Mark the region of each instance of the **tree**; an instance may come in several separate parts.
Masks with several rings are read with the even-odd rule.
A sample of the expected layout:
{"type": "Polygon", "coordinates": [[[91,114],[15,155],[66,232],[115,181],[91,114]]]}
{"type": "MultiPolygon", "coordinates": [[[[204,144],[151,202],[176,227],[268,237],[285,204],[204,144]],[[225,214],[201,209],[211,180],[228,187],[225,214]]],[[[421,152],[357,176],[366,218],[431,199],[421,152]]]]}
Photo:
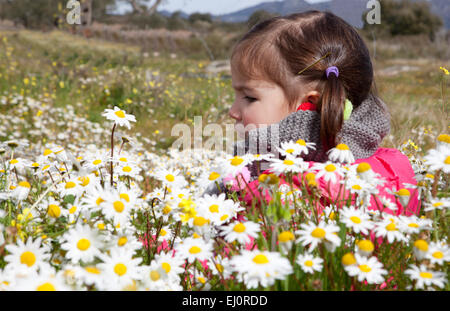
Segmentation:
{"type": "Polygon", "coordinates": [[[368,24],[364,13],[364,23],[363,30],[375,30],[388,33],[393,36],[402,35],[411,35],[426,34],[433,40],[436,32],[438,31],[443,24],[443,22],[441,18],[431,12],[430,4],[425,1],[395,0],[381,0],[381,24],[376,24],[372,25],[368,24]]]}

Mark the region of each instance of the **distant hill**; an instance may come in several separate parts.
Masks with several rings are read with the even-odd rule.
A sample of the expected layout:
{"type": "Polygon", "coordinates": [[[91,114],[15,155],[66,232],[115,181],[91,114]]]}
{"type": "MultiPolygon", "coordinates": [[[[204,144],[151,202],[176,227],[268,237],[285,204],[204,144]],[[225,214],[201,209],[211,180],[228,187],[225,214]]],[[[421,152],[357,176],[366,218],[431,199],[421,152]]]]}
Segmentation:
{"type": "MultiPolygon", "coordinates": [[[[215,19],[227,22],[246,22],[252,13],[258,10],[265,10],[269,12],[277,13],[283,15],[310,10],[329,11],[344,19],[353,26],[361,29],[363,25],[362,15],[367,9],[366,7],[368,0],[331,0],[326,2],[314,3],[309,3],[304,0],[286,0],[281,2],[268,2],[249,7],[229,14],[214,16],[215,19]]],[[[445,28],[450,29],[450,0],[429,0],[431,3],[432,12],[443,18],[445,28]]]]}

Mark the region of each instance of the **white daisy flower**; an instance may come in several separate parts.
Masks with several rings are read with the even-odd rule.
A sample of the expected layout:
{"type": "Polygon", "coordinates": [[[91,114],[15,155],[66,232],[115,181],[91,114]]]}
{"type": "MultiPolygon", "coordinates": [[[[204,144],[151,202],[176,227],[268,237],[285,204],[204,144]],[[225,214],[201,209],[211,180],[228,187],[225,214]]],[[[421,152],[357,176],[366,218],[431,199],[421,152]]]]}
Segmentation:
{"type": "Polygon", "coordinates": [[[351,151],[349,147],[345,144],[341,143],[342,144],[339,144],[335,147],[327,151],[328,157],[331,162],[340,163],[351,163],[355,162],[355,160],[351,151]]]}
{"type": "Polygon", "coordinates": [[[315,143],[310,142],[306,142],[302,139],[300,139],[296,141],[296,143],[299,147],[300,145],[300,150],[301,154],[307,155],[309,152],[308,148],[309,149],[311,149],[316,150],[315,143]]]}
{"type": "Polygon", "coordinates": [[[219,195],[205,195],[197,201],[198,205],[198,213],[207,219],[210,219],[213,225],[219,226],[236,216],[238,212],[245,209],[237,202],[232,201],[234,200],[226,199],[224,192],[219,195]]]}
{"type": "Polygon", "coordinates": [[[230,243],[236,241],[243,245],[251,242],[251,237],[256,239],[260,230],[260,226],[256,223],[249,221],[244,222],[235,222],[225,226],[221,226],[219,229],[221,230],[225,240],[230,243]]]}
{"type": "Polygon", "coordinates": [[[447,243],[442,243],[430,242],[429,249],[425,257],[429,259],[432,264],[437,264],[443,266],[444,266],[445,262],[446,262],[450,261],[450,251],[448,246],[447,243]]]}
{"type": "Polygon", "coordinates": [[[444,288],[446,282],[447,284],[447,279],[445,273],[436,271],[430,270],[424,265],[421,264],[419,267],[415,265],[410,265],[408,269],[404,273],[409,276],[411,280],[416,281],[416,287],[420,289],[426,289],[430,286],[436,286],[439,288],[444,288]]]}
{"type": "Polygon", "coordinates": [[[35,272],[29,276],[25,278],[19,278],[14,290],[21,291],[67,291],[72,290],[65,282],[62,273],[55,273],[53,268],[49,267],[48,269],[40,271],[39,273],[35,272]]]}
{"type": "Polygon", "coordinates": [[[165,253],[166,252],[159,252],[161,253],[155,255],[155,262],[157,262],[168,275],[170,279],[177,281],[181,280],[180,279],[180,275],[185,271],[183,267],[181,267],[185,264],[184,259],[177,255],[173,255],[173,254],[169,252],[165,253]]]}
{"type": "Polygon", "coordinates": [[[184,188],[187,184],[185,178],[181,175],[179,170],[169,170],[162,168],[156,171],[153,175],[156,178],[161,181],[162,181],[163,185],[164,186],[170,189],[184,188]]]}
{"type": "Polygon", "coordinates": [[[278,239],[279,245],[283,254],[287,254],[291,249],[295,241],[295,236],[292,232],[288,231],[283,231],[278,235],[278,239]]]}
{"type": "Polygon", "coordinates": [[[357,249],[358,254],[362,256],[369,257],[372,253],[374,250],[374,246],[373,241],[365,239],[367,240],[363,240],[359,241],[356,243],[357,249]]]}
{"type": "Polygon", "coordinates": [[[197,260],[202,261],[208,259],[212,256],[212,243],[206,242],[201,238],[186,238],[180,243],[176,247],[178,253],[179,251],[179,256],[180,256],[188,260],[189,264],[193,262],[197,259],[197,260]]]}
{"type": "Polygon", "coordinates": [[[324,180],[327,182],[336,183],[337,181],[337,176],[341,176],[342,177],[344,176],[344,172],[341,166],[335,163],[333,163],[329,161],[325,162],[327,163],[318,163],[320,162],[314,163],[314,164],[311,169],[314,170],[318,170],[316,177],[317,179],[323,176],[324,180]]]}
{"type": "Polygon", "coordinates": [[[304,253],[306,254],[299,254],[297,257],[296,262],[302,269],[305,273],[309,273],[313,275],[314,271],[320,272],[322,270],[323,266],[323,259],[318,257],[314,257],[313,255],[309,253],[304,253]]]}
{"type": "Polygon", "coordinates": [[[237,156],[239,155],[233,156],[228,156],[224,159],[220,159],[218,164],[222,169],[222,174],[225,176],[232,175],[230,176],[234,177],[241,172],[244,168],[245,167],[251,163],[253,159],[252,158],[250,154],[247,154],[243,156],[237,156]]]}
{"type": "Polygon", "coordinates": [[[424,203],[425,207],[424,211],[426,212],[435,210],[439,210],[446,209],[450,208],[450,199],[446,198],[431,198],[429,203],[427,202],[424,203]]]}
{"type": "Polygon", "coordinates": [[[123,110],[122,110],[116,106],[115,105],[114,109],[105,109],[101,116],[103,116],[110,120],[114,121],[117,125],[122,126],[126,126],[129,130],[130,128],[130,122],[136,122],[136,119],[134,115],[128,114],[123,110]]]}
{"type": "Polygon", "coordinates": [[[105,285],[103,285],[104,281],[104,272],[94,265],[89,265],[84,267],[78,266],[75,267],[75,272],[77,276],[78,280],[79,279],[85,284],[89,286],[95,286],[96,289],[105,288],[105,285]]]}
{"type": "Polygon", "coordinates": [[[450,148],[440,148],[438,149],[433,149],[429,150],[427,154],[425,155],[424,160],[425,164],[429,166],[430,170],[434,171],[441,170],[445,174],[446,174],[450,173],[450,148]]]}
{"type": "Polygon", "coordinates": [[[374,232],[377,238],[378,237],[388,238],[389,243],[393,243],[395,241],[399,241],[407,242],[408,240],[405,236],[399,229],[399,221],[391,217],[392,218],[386,219],[384,219],[380,221],[375,223],[374,232]]]}
{"type": "Polygon", "coordinates": [[[418,233],[422,230],[432,230],[432,220],[428,219],[422,219],[414,215],[408,216],[399,215],[399,220],[400,220],[399,224],[401,231],[407,234],[413,234],[418,233]]]}
{"type": "Polygon", "coordinates": [[[4,257],[5,261],[8,263],[7,268],[16,271],[19,273],[27,273],[31,271],[36,271],[40,268],[42,271],[48,267],[47,261],[48,262],[51,256],[49,246],[42,244],[42,239],[38,238],[33,241],[30,236],[24,244],[21,239],[17,239],[16,245],[12,244],[6,244],[5,249],[10,253],[4,257]]]}
{"type": "Polygon", "coordinates": [[[258,286],[267,287],[273,285],[276,279],[283,280],[288,275],[292,273],[293,269],[288,259],[282,257],[280,253],[276,252],[261,251],[257,250],[252,251],[246,250],[242,250],[240,254],[233,256],[230,262],[233,271],[237,272],[237,280],[244,283],[248,289],[257,288],[258,286]]]}
{"type": "Polygon", "coordinates": [[[357,276],[358,281],[362,283],[365,279],[369,284],[380,284],[385,281],[383,276],[389,272],[387,270],[383,269],[383,265],[380,263],[376,257],[372,257],[368,258],[355,253],[356,265],[348,265],[344,267],[349,276],[357,276]]]}
{"type": "Polygon", "coordinates": [[[67,251],[66,256],[73,264],[77,263],[81,261],[85,263],[93,262],[95,258],[99,256],[101,252],[100,251],[102,244],[98,236],[97,231],[92,230],[88,225],[84,225],[77,223],[76,227],[71,229],[62,236],[61,241],[62,243],[61,248],[67,251]]]}
{"type": "Polygon", "coordinates": [[[429,246],[428,242],[422,239],[419,239],[415,241],[413,245],[413,252],[415,256],[418,260],[422,260],[423,259],[427,256],[429,248],[429,246]]]}
{"type": "Polygon", "coordinates": [[[301,242],[303,246],[310,245],[310,251],[315,249],[319,243],[326,241],[338,246],[340,245],[341,241],[337,234],[339,231],[339,227],[330,223],[328,224],[324,221],[322,221],[317,225],[311,222],[301,224],[300,226],[303,230],[297,230],[295,233],[300,236],[296,242],[301,242]]]}
{"type": "Polygon", "coordinates": [[[303,151],[304,150],[301,145],[296,143],[292,141],[288,141],[290,142],[282,142],[281,144],[281,148],[277,147],[277,149],[283,157],[295,157],[301,154],[303,151]]]}
{"type": "Polygon", "coordinates": [[[275,158],[270,160],[270,168],[275,174],[279,175],[289,173],[289,172],[294,173],[301,173],[307,170],[308,166],[308,164],[301,158],[287,157],[284,160],[275,158]]]}
{"type": "Polygon", "coordinates": [[[367,235],[374,225],[372,221],[370,220],[370,216],[362,211],[352,206],[348,207],[344,206],[340,212],[340,221],[346,225],[346,227],[350,228],[356,233],[361,233],[367,235]]]}
{"type": "Polygon", "coordinates": [[[139,266],[143,258],[133,258],[133,251],[125,248],[110,248],[110,255],[100,254],[100,259],[104,262],[97,265],[99,269],[104,271],[105,275],[105,283],[104,281],[105,288],[99,289],[100,290],[120,290],[131,284],[136,280],[140,280],[142,276],[141,268],[139,266]]]}
{"type": "Polygon", "coordinates": [[[13,191],[11,195],[12,197],[18,201],[22,201],[26,199],[31,189],[31,186],[29,182],[25,181],[20,181],[16,187],[13,191]]]}

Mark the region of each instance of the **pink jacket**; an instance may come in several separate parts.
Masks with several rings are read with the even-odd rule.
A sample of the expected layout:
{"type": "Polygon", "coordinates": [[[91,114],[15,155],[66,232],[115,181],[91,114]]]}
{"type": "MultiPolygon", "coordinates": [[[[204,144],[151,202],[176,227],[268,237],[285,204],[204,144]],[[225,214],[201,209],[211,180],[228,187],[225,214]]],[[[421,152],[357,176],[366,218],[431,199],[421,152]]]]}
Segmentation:
{"type": "MultiPolygon", "coordinates": [[[[372,170],[380,175],[387,181],[382,186],[378,186],[378,196],[384,196],[397,204],[397,210],[393,211],[387,208],[383,208],[385,212],[395,215],[404,215],[419,214],[419,205],[418,194],[416,190],[404,186],[403,183],[408,183],[413,185],[417,185],[414,172],[408,158],[397,149],[389,148],[379,148],[371,157],[355,160],[356,164],[363,162],[370,164],[372,170]],[[394,192],[402,188],[408,189],[411,195],[408,204],[405,209],[396,197],[385,189],[390,189],[394,192]]],[[[333,201],[336,199],[339,191],[339,182],[332,185],[329,193],[327,189],[328,184],[323,177],[316,179],[317,184],[323,195],[320,206],[317,207],[320,214],[325,205],[326,207],[331,192],[331,197],[333,201]]],[[[247,190],[244,199],[245,202],[250,205],[255,195],[260,201],[260,192],[257,190],[259,182],[256,180],[248,184],[252,191],[247,190]]],[[[369,207],[372,210],[377,210],[379,206],[383,206],[378,198],[376,199],[372,196],[369,207]]],[[[294,186],[298,188],[301,184],[302,175],[293,177],[294,186]]],[[[265,198],[268,203],[272,198],[266,193],[265,198]]],[[[350,191],[346,191],[344,199],[348,197],[350,191]]],[[[309,162],[311,168],[314,162],[309,162]]],[[[283,179],[279,183],[286,183],[283,179]]],[[[270,171],[263,172],[267,174],[271,172],[270,171]]],[[[342,199],[342,192],[340,196],[342,199]]]]}

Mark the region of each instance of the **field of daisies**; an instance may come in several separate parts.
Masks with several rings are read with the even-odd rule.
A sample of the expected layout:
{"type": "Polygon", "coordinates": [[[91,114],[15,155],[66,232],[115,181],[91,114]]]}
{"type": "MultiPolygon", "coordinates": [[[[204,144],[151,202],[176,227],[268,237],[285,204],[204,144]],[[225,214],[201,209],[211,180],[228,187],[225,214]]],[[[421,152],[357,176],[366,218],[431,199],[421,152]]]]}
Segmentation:
{"type": "MultiPolygon", "coordinates": [[[[414,169],[417,184],[389,190],[396,202],[380,195],[379,189],[385,181],[375,174],[368,163],[353,164],[345,144],[333,149],[328,163],[307,166],[300,157],[314,145],[301,140],[283,145],[279,151],[287,157],[283,160],[257,155],[236,156],[200,149],[183,151],[170,148],[170,138],[165,119],[178,119],[189,123],[196,114],[215,120],[227,110],[221,104],[230,101],[228,81],[201,76],[198,72],[204,64],[185,61],[178,67],[170,67],[172,56],[156,64],[123,53],[97,50],[95,58],[89,58],[90,50],[69,50],[77,39],[69,40],[62,34],[59,40],[23,31],[20,35],[0,32],[0,290],[48,291],[55,290],[95,291],[128,290],[151,291],[260,290],[448,290],[450,179],[450,134],[427,128],[410,129],[413,136],[396,147],[408,156],[414,169]],[[262,160],[270,162],[271,170],[260,174],[258,187],[249,187],[246,166],[262,160]],[[318,186],[319,178],[339,189],[338,197],[324,202],[318,186]],[[419,213],[411,213],[409,205],[417,195],[419,199],[419,213]],[[377,209],[369,208],[372,197],[378,197],[380,204],[377,209]],[[249,194],[261,198],[250,203],[245,199],[249,194]],[[143,70],[142,62],[155,68],[143,70]],[[191,75],[179,76],[183,70],[191,75]],[[163,73],[161,67],[173,72],[163,73]],[[62,43],[67,49],[61,54],[62,43]]],[[[449,74],[445,67],[433,69],[442,81],[442,93],[449,74]]]]}

